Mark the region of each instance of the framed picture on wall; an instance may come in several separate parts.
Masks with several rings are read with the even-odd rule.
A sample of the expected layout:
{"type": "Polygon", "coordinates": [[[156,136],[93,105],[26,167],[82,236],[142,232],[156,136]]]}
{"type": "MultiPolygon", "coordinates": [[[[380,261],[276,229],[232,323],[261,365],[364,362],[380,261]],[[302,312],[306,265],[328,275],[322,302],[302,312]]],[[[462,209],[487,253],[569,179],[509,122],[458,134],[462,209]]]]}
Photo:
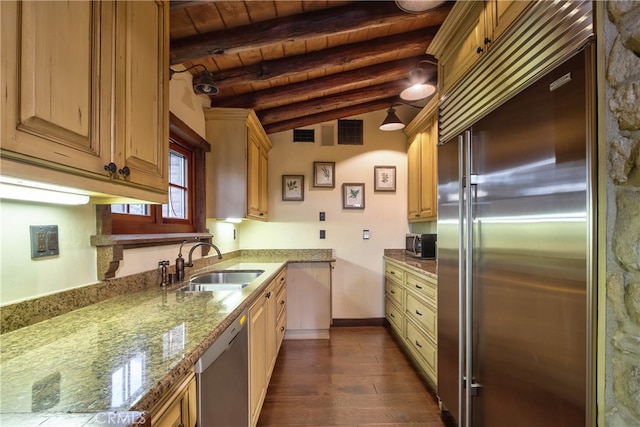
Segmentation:
{"type": "Polygon", "coordinates": [[[304,175],[282,175],[282,201],[304,201],[304,175]]]}
{"type": "Polygon", "coordinates": [[[343,209],[365,209],[365,183],[343,183],[342,186],[342,199],[343,209]]]}
{"type": "Polygon", "coordinates": [[[316,187],[335,188],[335,162],[313,162],[313,186],[316,187]]]}
{"type": "Polygon", "coordinates": [[[374,166],[374,191],[379,192],[396,192],[396,166],[374,166]]]}

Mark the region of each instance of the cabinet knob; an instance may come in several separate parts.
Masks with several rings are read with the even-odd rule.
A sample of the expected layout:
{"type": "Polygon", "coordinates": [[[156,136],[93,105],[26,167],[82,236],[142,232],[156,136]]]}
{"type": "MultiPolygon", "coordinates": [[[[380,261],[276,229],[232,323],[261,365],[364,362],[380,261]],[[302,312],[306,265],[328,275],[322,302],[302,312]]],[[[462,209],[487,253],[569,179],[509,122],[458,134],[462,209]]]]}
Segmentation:
{"type": "Polygon", "coordinates": [[[422,348],[422,346],[416,339],[415,344],[416,346],[420,348],[422,348]]]}
{"type": "Polygon", "coordinates": [[[281,326],[280,330],[282,333],[285,329],[285,327],[283,326],[281,326]]]}
{"type": "Polygon", "coordinates": [[[110,174],[114,174],[116,172],[117,168],[116,164],[112,162],[111,162],[104,166],[104,170],[108,171],[110,174]]]}
{"type": "Polygon", "coordinates": [[[477,53],[480,54],[484,52],[484,49],[482,47],[478,47],[477,49],[477,53]]]}
{"type": "Polygon", "coordinates": [[[119,173],[125,177],[128,177],[130,174],[130,169],[127,167],[129,166],[124,166],[124,167],[118,170],[118,174],[119,173]]]}
{"type": "Polygon", "coordinates": [[[422,313],[420,312],[416,309],[415,312],[417,315],[422,316],[422,313]]]}
{"type": "Polygon", "coordinates": [[[271,296],[271,292],[267,292],[267,294],[265,295],[268,300],[271,296]]]}
{"type": "Polygon", "coordinates": [[[416,288],[421,290],[422,289],[423,289],[421,286],[416,284],[415,286],[416,288]]]}
{"type": "Polygon", "coordinates": [[[484,40],[484,44],[486,45],[491,43],[491,39],[487,37],[484,40]]]}
{"type": "Polygon", "coordinates": [[[283,300],[279,302],[281,303],[279,304],[284,305],[285,303],[285,301],[283,300]]]}

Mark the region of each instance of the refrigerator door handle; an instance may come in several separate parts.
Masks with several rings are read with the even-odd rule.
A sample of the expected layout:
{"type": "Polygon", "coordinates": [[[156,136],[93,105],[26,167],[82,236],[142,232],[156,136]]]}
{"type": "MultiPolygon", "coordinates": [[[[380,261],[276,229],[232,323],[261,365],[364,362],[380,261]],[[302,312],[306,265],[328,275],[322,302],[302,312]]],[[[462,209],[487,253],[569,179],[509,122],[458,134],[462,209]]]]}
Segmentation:
{"type": "MultiPolygon", "coordinates": [[[[464,359],[465,363],[463,375],[468,378],[472,378],[472,314],[472,284],[473,262],[473,240],[472,236],[473,228],[473,204],[472,199],[473,191],[471,169],[472,158],[471,143],[472,136],[470,130],[466,130],[464,136],[464,156],[465,160],[464,169],[464,176],[468,177],[467,184],[464,190],[465,194],[464,230],[465,242],[464,246],[465,250],[464,258],[465,262],[464,293],[465,298],[464,305],[464,313],[465,321],[464,325],[465,350],[464,359]]],[[[472,423],[471,415],[472,413],[472,387],[466,387],[464,401],[464,418],[466,427],[471,427],[472,423]]]]}
{"type": "Polygon", "coordinates": [[[464,335],[465,295],[464,291],[465,275],[465,249],[464,216],[465,212],[464,201],[465,193],[464,193],[465,149],[465,139],[463,135],[458,135],[458,221],[458,326],[458,389],[457,416],[458,424],[462,427],[464,411],[463,408],[465,384],[462,378],[465,374],[465,342],[464,335]]]}

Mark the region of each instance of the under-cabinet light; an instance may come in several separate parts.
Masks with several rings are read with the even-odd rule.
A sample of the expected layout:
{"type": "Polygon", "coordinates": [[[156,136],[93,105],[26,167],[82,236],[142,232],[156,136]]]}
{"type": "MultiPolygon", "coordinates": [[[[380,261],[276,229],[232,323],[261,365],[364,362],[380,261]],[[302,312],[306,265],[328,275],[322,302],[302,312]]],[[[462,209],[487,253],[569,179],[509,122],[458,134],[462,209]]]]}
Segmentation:
{"type": "Polygon", "coordinates": [[[242,219],[240,218],[227,218],[223,221],[230,223],[241,223],[242,221],[242,219]]]}
{"type": "Polygon", "coordinates": [[[5,177],[0,177],[0,199],[8,199],[44,203],[71,205],[80,205],[89,203],[89,196],[81,194],[76,194],[68,191],[73,191],[73,190],[46,184],[5,177]]]}

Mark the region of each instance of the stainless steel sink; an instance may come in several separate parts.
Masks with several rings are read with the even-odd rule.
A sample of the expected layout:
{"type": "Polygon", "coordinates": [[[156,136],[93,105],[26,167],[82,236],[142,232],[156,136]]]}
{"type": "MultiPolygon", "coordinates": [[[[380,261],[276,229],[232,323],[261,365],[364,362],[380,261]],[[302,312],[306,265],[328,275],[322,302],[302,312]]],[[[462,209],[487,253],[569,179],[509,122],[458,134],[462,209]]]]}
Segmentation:
{"type": "Polygon", "coordinates": [[[248,283],[235,284],[235,283],[209,284],[202,284],[192,283],[178,289],[178,291],[185,292],[204,292],[223,291],[227,291],[240,290],[248,285],[248,283]]]}
{"type": "Polygon", "coordinates": [[[179,289],[179,291],[205,292],[210,291],[235,290],[239,290],[247,286],[249,282],[255,279],[262,274],[265,270],[220,270],[199,275],[191,278],[189,284],[179,289]]]}

